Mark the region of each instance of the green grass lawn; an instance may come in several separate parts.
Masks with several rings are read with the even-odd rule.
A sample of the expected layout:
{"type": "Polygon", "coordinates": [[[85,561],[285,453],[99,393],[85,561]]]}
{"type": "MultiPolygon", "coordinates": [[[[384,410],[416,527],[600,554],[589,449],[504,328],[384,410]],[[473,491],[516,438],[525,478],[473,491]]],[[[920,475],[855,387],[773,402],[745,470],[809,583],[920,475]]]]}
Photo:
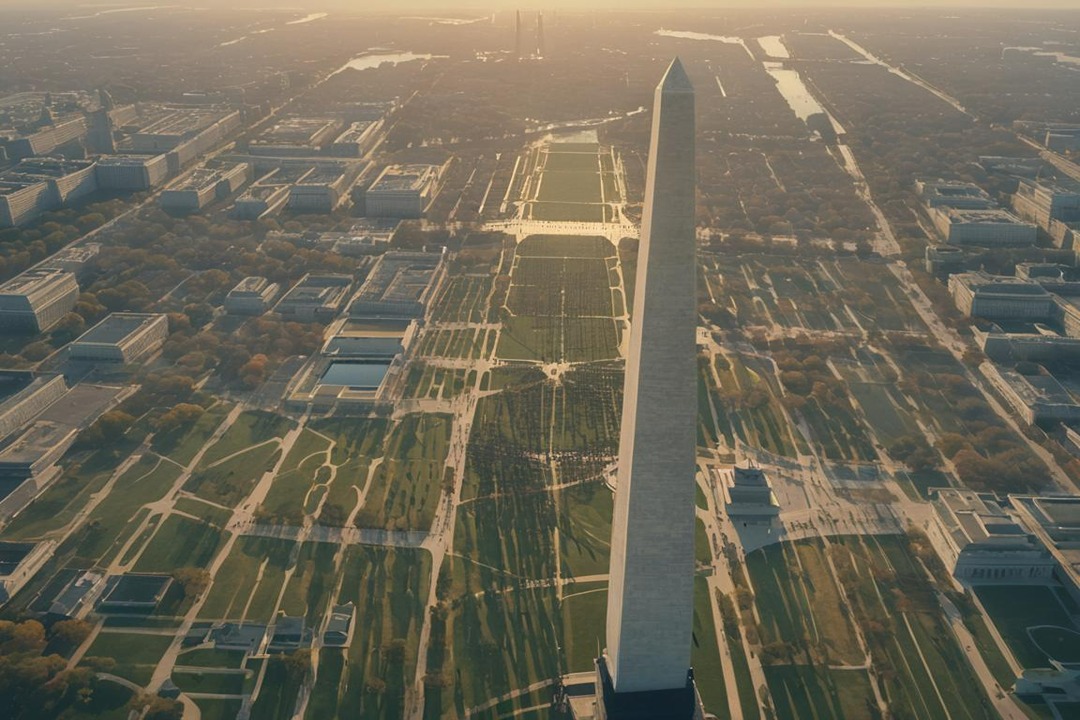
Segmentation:
{"type": "Polygon", "coordinates": [[[213,580],[207,599],[200,610],[199,618],[240,620],[247,608],[246,619],[253,622],[264,622],[271,619],[285,573],[289,565],[295,542],[273,538],[243,537],[238,539],[213,580]]]}
{"type": "Polygon", "coordinates": [[[144,686],[150,681],[153,671],[172,641],[172,635],[161,635],[115,632],[101,632],[84,655],[84,659],[94,657],[115,659],[116,666],[107,672],[144,686]]]}
{"type": "Polygon", "coordinates": [[[181,465],[187,465],[204,445],[234,406],[226,402],[218,402],[204,413],[196,422],[189,426],[176,429],[166,433],[155,433],[151,446],[154,451],[171,459],[181,465]]]}
{"type": "Polygon", "coordinates": [[[264,473],[271,469],[279,456],[280,451],[277,444],[269,443],[253,447],[218,463],[192,474],[184,486],[185,490],[214,503],[228,507],[235,505],[252,491],[264,473]]]}
{"type": "Polygon", "coordinates": [[[767,666],[765,671],[776,714],[777,720],[804,720],[809,717],[834,720],[859,720],[876,717],[876,705],[867,673],[862,670],[830,670],[801,665],[767,666]]]}
{"type": "Polygon", "coordinates": [[[222,531],[204,523],[173,515],[168,517],[160,526],[136,563],[135,568],[136,572],[170,572],[179,567],[206,567],[224,542],[225,538],[222,531]]]}
{"type": "Polygon", "coordinates": [[[329,597],[333,590],[335,575],[334,557],[338,550],[338,546],[330,543],[307,542],[302,545],[296,563],[296,568],[286,588],[281,603],[281,608],[286,614],[294,616],[304,615],[309,623],[316,624],[329,609],[329,597]]]}
{"type": "Polygon", "coordinates": [[[242,703],[242,699],[229,699],[201,698],[195,701],[201,713],[201,720],[235,720],[241,709],[242,703]]]}
{"type": "Polygon", "coordinates": [[[245,672],[232,672],[226,673],[220,672],[174,671],[172,675],[173,682],[186,693],[195,693],[233,695],[242,695],[245,682],[245,672]]]}
{"type": "Polygon", "coordinates": [[[243,412],[219,440],[203,455],[199,464],[199,468],[205,468],[227,457],[274,438],[279,438],[296,425],[293,421],[275,414],[256,410],[243,412]]]}
{"type": "Polygon", "coordinates": [[[607,583],[573,583],[564,587],[564,594],[561,606],[563,635],[561,643],[566,672],[585,672],[591,670],[597,653],[597,648],[603,648],[605,643],[605,629],[607,601],[607,583]]]}
{"type": "Polygon", "coordinates": [[[339,700],[345,660],[345,651],[337,648],[324,648],[319,651],[318,668],[315,684],[312,690],[305,716],[306,720],[345,720],[338,712],[339,700]]]}
{"type": "Polygon", "coordinates": [[[453,420],[449,415],[429,414],[413,414],[403,417],[392,429],[387,440],[384,459],[375,472],[363,506],[357,516],[357,526],[405,530],[426,530],[430,527],[442,496],[442,486],[453,420]]]}
{"type": "Polygon", "coordinates": [[[583,576],[606,573],[608,569],[613,505],[613,494],[604,484],[597,482],[567,488],[559,492],[559,515],[561,571],[565,577],[583,576]]]}
{"type": "Polygon", "coordinates": [[[730,713],[721,658],[717,644],[717,637],[709,588],[705,577],[697,576],[694,582],[693,643],[691,659],[699,692],[706,711],[714,714],[722,720],[730,717],[730,713]]]}
{"type": "Polygon", "coordinates": [[[1063,632],[1048,629],[1037,633],[1039,644],[1034,643],[1028,631],[1031,627],[1047,625],[1073,629],[1073,624],[1050,587],[1035,585],[996,585],[992,586],[975,586],[975,592],[990,618],[1012,651],[1018,662],[1026,668],[1050,666],[1047,652],[1054,650],[1074,660],[1080,655],[1080,636],[1073,631],[1063,632]]]}
{"type": "Polygon", "coordinates": [[[389,720],[403,716],[404,687],[414,676],[420,628],[431,570],[429,554],[425,551],[397,550],[352,545],[347,551],[344,561],[344,577],[337,603],[352,602],[357,606],[358,621],[353,642],[348,649],[348,660],[336,708],[332,711],[333,697],[323,692],[320,703],[326,714],[320,717],[333,717],[389,720]],[[376,680],[385,683],[385,690],[376,696],[365,693],[365,685],[376,680]]]}

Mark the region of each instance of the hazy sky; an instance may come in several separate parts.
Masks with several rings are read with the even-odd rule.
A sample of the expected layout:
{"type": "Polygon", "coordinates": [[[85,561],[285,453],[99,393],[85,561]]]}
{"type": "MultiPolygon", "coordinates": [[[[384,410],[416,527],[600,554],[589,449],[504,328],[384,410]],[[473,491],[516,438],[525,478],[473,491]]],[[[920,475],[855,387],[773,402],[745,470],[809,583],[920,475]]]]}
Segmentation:
{"type": "MultiPolygon", "coordinates": [[[[1046,8],[1080,9],[1080,0],[228,0],[225,7],[263,7],[286,8],[308,11],[336,9],[341,10],[406,13],[416,10],[455,9],[474,11],[507,10],[518,8],[564,8],[580,10],[594,9],[645,9],[698,8],[705,10],[727,8],[758,8],[779,7],[804,9],[842,6],[868,8],[931,8],[984,7],[1029,9],[1046,8]]],[[[203,0],[0,0],[0,6],[34,6],[125,7],[159,5],[186,5],[204,7],[222,7],[221,3],[203,0]]]]}

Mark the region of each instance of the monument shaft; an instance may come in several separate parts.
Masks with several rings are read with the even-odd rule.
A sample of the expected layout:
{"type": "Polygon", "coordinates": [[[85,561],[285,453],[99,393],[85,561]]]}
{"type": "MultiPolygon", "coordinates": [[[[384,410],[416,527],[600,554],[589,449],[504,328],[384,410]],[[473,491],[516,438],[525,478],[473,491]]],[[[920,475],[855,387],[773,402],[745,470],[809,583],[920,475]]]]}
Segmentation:
{"type": "Polygon", "coordinates": [[[656,91],[629,352],[626,369],[617,487],[614,508],[607,621],[606,656],[616,694],[686,687],[692,641],[697,399],[696,362],[696,318],[694,92],[679,60],[674,60],[656,91]]]}

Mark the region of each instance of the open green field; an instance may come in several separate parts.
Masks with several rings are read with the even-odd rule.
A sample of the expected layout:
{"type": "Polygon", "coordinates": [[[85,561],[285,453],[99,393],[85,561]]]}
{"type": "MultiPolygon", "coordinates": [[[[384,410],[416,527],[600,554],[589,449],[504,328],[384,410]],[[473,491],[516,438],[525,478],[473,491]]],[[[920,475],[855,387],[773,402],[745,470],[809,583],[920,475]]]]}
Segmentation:
{"type": "Polygon", "coordinates": [[[699,387],[709,393],[704,406],[699,405],[703,423],[702,440],[711,437],[714,442],[722,435],[728,445],[732,446],[736,437],[744,443],[778,455],[795,456],[797,451],[780,403],[781,390],[770,365],[762,359],[739,353],[728,352],[715,358],[715,367],[710,367],[706,359],[700,364],[701,380],[699,387]]]}
{"type": "Polygon", "coordinates": [[[146,512],[138,512],[143,505],[157,501],[164,497],[180,475],[180,468],[151,454],[147,455],[118,478],[111,491],[88,517],[82,529],[78,534],[78,556],[92,562],[105,562],[121,549],[122,544],[135,532],[146,512]]]}
{"type": "Polygon", "coordinates": [[[266,442],[228,456],[228,459],[220,460],[192,474],[184,486],[185,490],[213,503],[228,507],[234,506],[251,492],[264,473],[272,469],[280,454],[279,444],[275,442],[266,442]]]}
{"type": "Polygon", "coordinates": [[[14,518],[4,531],[5,540],[21,540],[37,538],[68,525],[87,504],[90,497],[101,490],[124,459],[133,448],[128,447],[126,451],[99,450],[75,462],[66,464],[60,477],[14,518]]]}
{"type": "Polygon", "coordinates": [[[325,613],[329,612],[330,597],[333,592],[335,583],[335,558],[339,546],[329,543],[306,542],[301,546],[297,558],[294,571],[285,589],[280,608],[286,614],[292,616],[305,616],[308,622],[316,626],[325,613]]]}
{"type": "Polygon", "coordinates": [[[108,672],[129,680],[139,685],[145,685],[150,681],[155,667],[162,657],[172,641],[172,636],[151,634],[115,632],[101,632],[95,639],[84,655],[84,659],[93,657],[114,659],[117,665],[108,672]]]}
{"type": "Polygon", "coordinates": [[[607,599],[607,582],[591,583],[575,583],[565,586],[561,606],[563,635],[561,643],[566,672],[587,672],[593,668],[598,646],[603,649],[605,642],[605,630],[607,599]]]}
{"type": "Polygon", "coordinates": [[[256,410],[242,412],[236,421],[214,445],[210,447],[200,460],[199,468],[206,468],[225,458],[247,450],[257,445],[282,436],[295,426],[294,422],[279,415],[256,410]]]}
{"type": "Polygon", "coordinates": [[[1068,663],[1080,661],[1080,635],[1052,588],[1044,585],[981,585],[974,588],[975,593],[995,626],[1020,664],[1026,668],[1050,667],[1049,658],[1068,663]]]}
{"type": "Polygon", "coordinates": [[[605,484],[597,482],[575,486],[559,491],[559,531],[561,572],[565,578],[608,573],[613,495],[605,484]]]}
{"type": "Polygon", "coordinates": [[[134,568],[136,572],[162,572],[167,573],[181,567],[206,568],[226,539],[224,532],[208,524],[171,514],[159,527],[137,561],[134,568]]]}
{"type": "Polygon", "coordinates": [[[436,322],[483,322],[487,315],[487,299],[492,289],[493,281],[489,275],[466,275],[449,278],[441,287],[439,294],[431,304],[431,319],[436,322]]]}
{"type": "Polygon", "coordinates": [[[820,541],[800,541],[770,545],[747,556],[746,563],[757,600],[760,617],[759,631],[763,644],[786,643],[796,646],[805,643],[812,648],[816,658],[831,664],[859,664],[863,657],[855,631],[845,614],[840,590],[829,568],[824,547],[820,541]]]}
{"type": "Polygon", "coordinates": [[[402,530],[408,529],[423,530],[430,528],[440,501],[452,426],[452,416],[433,414],[412,414],[404,417],[392,428],[387,439],[385,457],[375,472],[363,506],[357,516],[356,524],[361,527],[377,527],[402,530]]]}
{"type": "Polygon", "coordinates": [[[316,419],[308,424],[309,428],[331,438],[334,444],[329,461],[338,468],[330,484],[319,520],[322,524],[341,525],[358,503],[360,491],[366,486],[371,462],[382,453],[389,422],[381,418],[340,418],[316,419]]]}
{"type": "Polygon", "coordinates": [[[257,512],[261,521],[283,524],[301,524],[305,514],[305,500],[316,484],[325,482],[330,471],[321,468],[329,457],[330,442],[324,437],[306,427],[302,432],[279,469],[262,504],[257,512]]]}
{"type": "Polygon", "coordinates": [[[325,649],[320,652],[320,675],[325,671],[327,677],[318,679],[310,700],[308,717],[314,720],[351,720],[355,718],[389,720],[403,717],[404,687],[414,676],[421,621],[430,575],[430,555],[423,551],[395,550],[371,547],[353,546],[346,552],[341,590],[336,603],[352,602],[356,605],[358,623],[343,666],[333,650],[325,649]],[[379,687],[381,692],[371,693],[369,687],[379,687]],[[318,708],[318,715],[311,714],[311,706],[318,708]]]}
{"type": "Polygon", "coordinates": [[[879,713],[866,670],[835,670],[803,665],[767,666],[765,672],[777,720],[803,720],[809,718],[844,720],[861,720],[879,717],[879,713]]]}
{"type": "Polygon", "coordinates": [[[199,709],[201,714],[201,720],[235,720],[242,706],[242,699],[238,699],[198,698],[195,702],[199,709]]]}
{"type": "Polygon", "coordinates": [[[272,618],[286,571],[290,565],[295,542],[274,538],[242,537],[235,542],[229,555],[219,569],[210,588],[208,596],[199,613],[200,618],[209,619],[247,620],[253,622],[265,622],[272,618]]]}
{"type": "Polygon", "coordinates": [[[695,578],[694,595],[693,628],[693,645],[691,655],[691,660],[702,701],[706,711],[724,720],[731,717],[727,695],[729,691],[725,684],[722,662],[717,644],[717,636],[709,588],[705,578],[700,576],[695,578]]]}
{"type": "Polygon", "coordinates": [[[156,453],[166,456],[175,462],[185,466],[191,462],[234,406],[226,402],[218,402],[211,407],[190,426],[178,428],[169,432],[154,434],[151,447],[156,453]]]}

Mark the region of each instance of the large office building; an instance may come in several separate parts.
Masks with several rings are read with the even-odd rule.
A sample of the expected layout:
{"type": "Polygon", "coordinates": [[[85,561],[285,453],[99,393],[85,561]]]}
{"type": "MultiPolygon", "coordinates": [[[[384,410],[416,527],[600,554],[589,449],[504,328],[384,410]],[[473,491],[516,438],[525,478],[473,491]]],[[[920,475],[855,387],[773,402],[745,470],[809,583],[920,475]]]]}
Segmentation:
{"type": "Polygon", "coordinates": [[[66,271],[41,268],[27,271],[0,286],[0,329],[9,331],[34,333],[43,332],[51,328],[73,309],[78,298],[79,288],[74,275],[66,271]]]}
{"type": "Polygon", "coordinates": [[[33,220],[46,211],[60,208],[71,202],[91,193],[98,188],[94,161],[39,157],[21,160],[15,167],[0,174],[0,227],[18,226],[33,220]]]}
{"type": "Polygon", "coordinates": [[[408,219],[422,217],[434,194],[441,172],[441,166],[412,164],[390,166],[384,169],[364,194],[367,215],[371,217],[384,217],[408,219]]]}
{"type": "Polygon", "coordinates": [[[58,121],[54,121],[29,134],[10,140],[6,143],[7,154],[10,159],[15,160],[50,154],[67,144],[79,141],[86,137],[89,128],[84,117],[79,115],[58,121]]]}
{"type": "Polygon", "coordinates": [[[239,111],[224,108],[165,106],[140,106],[141,123],[130,136],[130,150],[135,153],[156,154],[168,153],[195,141],[197,147],[193,149],[198,153],[204,152],[227,137],[232,132],[240,128],[241,120],[239,111]]]}
{"type": "Polygon", "coordinates": [[[978,186],[972,183],[953,181],[948,181],[940,180],[921,180],[916,182],[916,191],[928,208],[948,207],[962,209],[987,209],[995,207],[995,203],[988,193],[978,186]]]}
{"type": "Polygon", "coordinates": [[[351,276],[334,274],[324,275],[307,274],[278,302],[275,311],[283,317],[304,322],[318,321],[323,322],[330,322],[341,312],[348,298],[353,280],[351,276]]]}
{"type": "Polygon", "coordinates": [[[1031,322],[1044,322],[1052,320],[1058,315],[1057,305],[1053,295],[1037,282],[1009,276],[997,276],[982,272],[951,274],[947,285],[958,308],[964,315],[992,320],[1021,320],[1031,322]]]}
{"type": "Polygon", "coordinates": [[[696,380],[695,150],[694,91],[679,61],[675,59],[656,90],[634,309],[624,387],[624,401],[612,533],[605,651],[596,661],[595,717],[599,720],[634,718],[685,720],[704,717],[690,664],[693,608],[697,385],[696,380]]]}
{"type": "Polygon", "coordinates": [[[1080,406],[1064,386],[1050,374],[1023,375],[1015,371],[988,362],[981,365],[981,371],[1016,414],[1028,424],[1065,422],[1070,423],[1080,421],[1080,406]]]}
{"type": "Polygon", "coordinates": [[[955,488],[940,488],[930,491],[935,512],[934,520],[944,539],[949,556],[944,559],[956,578],[966,582],[986,584],[1012,584],[1024,582],[1048,582],[1054,574],[1058,564],[1045,546],[1014,517],[1003,506],[993,495],[955,488]]]}
{"type": "Polygon", "coordinates": [[[290,188],[287,206],[290,211],[296,213],[316,213],[321,214],[330,213],[339,206],[344,198],[348,183],[349,172],[346,167],[338,165],[321,165],[290,188]]]}
{"type": "Polygon", "coordinates": [[[263,277],[252,276],[242,279],[227,295],[223,304],[227,313],[238,315],[261,315],[269,309],[272,302],[279,292],[280,288],[277,283],[273,283],[263,277]]]}
{"type": "Polygon", "coordinates": [[[113,313],[88,330],[69,346],[69,358],[74,361],[112,363],[129,363],[134,362],[159,349],[164,343],[168,335],[168,320],[165,314],[113,313]]]}
{"type": "Polygon", "coordinates": [[[104,189],[126,191],[143,191],[153,189],[165,181],[169,174],[168,162],[164,154],[159,155],[119,155],[103,157],[98,160],[96,173],[99,186],[104,189]]]}
{"type": "Polygon", "coordinates": [[[0,442],[29,423],[67,393],[67,386],[62,375],[44,376],[33,379],[29,384],[0,403],[0,442]]]}
{"type": "Polygon", "coordinates": [[[331,154],[342,157],[360,157],[373,145],[374,140],[381,125],[380,121],[358,121],[350,124],[333,142],[330,147],[331,154]]]}
{"type": "Polygon", "coordinates": [[[196,213],[214,201],[227,198],[251,180],[251,166],[246,163],[236,163],[217,168],[207,167],[197,169],[178,186],[167,189],[162,192],[159,201],[162,208],[173,212],[184,213],[196,213]]]}
{"type": "Polygon", "coordinates": [[[284,157],[302,157],[318,155],[331,140],[340,134],[342,123],[340,119],[327,117],[289,117],[278,121],[249,143],[248,152],[253,155],[284,157]]]}
{"type": "Polygon", "coordinates": [[[935,225],[946,243],[953,245],[993,246],[1018,246],[1035,244],[1037,237],[1037,229],[1034,224],[1023,221],[1008,211],[999,208],[983,209],[959,209],[952,207],[942,206],[931,209],[930,213],[935,225]]]}
{"type": "Polygon", "coordinates": [[[1045,229],[1049,228],[1051,220],[1072,221],[1080,221],[1080,182],[1066,180],[1046,181],[1020,179],[1017,192],[1013,195],[1013,208],[1020,217],[1036,223],[1045,229]]]}
{"type": "Polygon", "coordinates": [[[356,319],[388,320],[408,320],[421,318],[436,277],[443,263],[444,253],[434,253],[396,251],[383,254],[355,296],[349,308],[349,316],[356,319]]]}

